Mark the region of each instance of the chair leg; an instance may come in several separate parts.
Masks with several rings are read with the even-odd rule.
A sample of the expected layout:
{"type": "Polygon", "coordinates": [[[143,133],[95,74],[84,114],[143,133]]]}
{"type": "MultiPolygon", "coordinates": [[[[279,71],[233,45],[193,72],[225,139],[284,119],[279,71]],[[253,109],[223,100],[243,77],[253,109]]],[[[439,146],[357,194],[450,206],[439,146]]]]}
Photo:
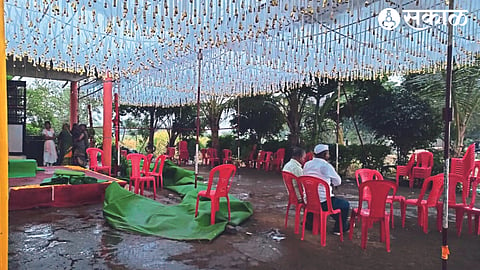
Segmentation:
{"type": "Polygon", "coordinates": [[[411,177],[413,178],[409,178],[409,188],[412,189],[413,189],[413,185],[414,185],[415,178],[411,177]]]}
{"type": "Polygon", "coordinates": [[[422,221],[423,226],[423,230],[427,235],[428,231],[428,209],[426,206],[422,211],[422,215],[423,223],[422,221]]]}
{"type": "Polygon", "coordinates": [[[457,236],[460,237],[463,225],[463,219],[464,213],[463,209],[458,208],[455,210],[456,218],[457,236]]]}
{"type": "MultiPolygon", "coordinates": [[[[320,214],[320,232],[321,242],[321,246],[326,246],[326,231],[327,215],[320,214]]],[[[340,231],[342,231],[341,228],[340,231]]],[[[341,217],[340,220],[341,222],[341,217]]]]}
{"type": "Polygon", "coordinates": [[[214,225],[215,223],[215,216],[217,207],[216,204],[216,200],[215,198],[211,198],[211,225],[214,225]]]}
{"type": "MultiPolygon", "coordinates": [[[[342,243],[344,239],[344,238],[343,231],[344,233],[343,226],[347,224],[343,224],[341,216],[341,214],[337,214],[339,215],[339,223],[340,235],[340,239],[342,243]]],[[[325,237],[326,235],[326,224],[327,218],[325,218],[325,227],[324,225],[325,229],[325,237]]]]}
{"type": "Polygon", "coordinates": [[[304,240],[305,228],[306,217],[308,212],[308,210],[306,209],[304,209],[303,223],[302,226],[302,233],[301,240],[304,240]]]}
{"type": "Polygon", "coordinates": [[[301,205],[296,205],[295,208],[296,208],[295,215],[295,222],[294,233],[297,234],[299,233],[299,226],[300,220],[301,210],[303,206],[301,205]]]}
{"type": "Polygon", "coordinates": [[[316,214],[316,212],[313,216],[313,222],[312,231],[313,235],[317,235],[319,232],[320,218],[319,214],[316,214]]]}
{"type": "Polygon", "coordinates": [[[352,210],[350,220],[349,238],[351,240],[352,240],[353,234],[353,230],[355,223],[356,216],[353,210],[352,208],[352,210]]]}
{"type": "Polygon", "coordinates": [[[385,242],[385,226],[390,226],[390,224],[385,224],[386,219],[384,219],[380,221],[380,240],[381,242],[385,242]]]}
{"type": "MultiPolygon", "coordinates": [[[[437,229],[440,233],[442,230],[442,222],[443,208],[443,204],[440,204],[436,206],[437,210],[437,216],[436,221],[437,225],[437,229]]],[[[427,211],[428,213],[428,208],[427,211]]]]}
{"type": "Polygon", "coordinates": [[[467,216],[468,230],[469,234],[472,234],[473,233],[472,222],[472,218],[471,214],[467,212],[467,216]]]}
{"type": "Polygon", "coordinates": [[[393,204],[394,202],[392,198],[392,201],[390,205],[390,213],[391,225],[393,229],[394,227],[394,217],[393,208],[393,204]]]}
{"type": "Polygon", "coordinates": [[[367,236],[368,232],[368,228],[369,226],[364,218],[361,218],[362,229],[361,242],[361,247],[362,249],[366,249],[367,236]]]}
{"type": "Polygon", "coordinates": [[[195,216],[196,218],[198,215],[199,201],[199,197],[201,196],[197,195],[196,205],[195,216]]]}
{"type": "Polygon", "coordinates": [[[292,204],[288,203],[287,208],[285,219],[285,229],[287,229],[288,217],[289,209],[291,205],[292,204]]]}
{"type": "Polygon", "coordinates": [[[401,211],[402,227],[403,228],[405,228],[405,224],[406,212],[406,204],[404,200],[400,202],[401,211]]]}
{"type": "Polygon", "coordinates": [[[385,234],[384,238],[385,237],[386,246],[387,252],[390,252],[390,235],[389,220],[389,216],[386,216],[385,218],[386,220],[384,222],[385,234]]]}
{"type": "Polygon", "coordinates": [[[155,180],[153,180],[153,184],[152,182],[154,193],[154,197],[153,195],[155,201],[156,199],[156,187],[155,180]]]}

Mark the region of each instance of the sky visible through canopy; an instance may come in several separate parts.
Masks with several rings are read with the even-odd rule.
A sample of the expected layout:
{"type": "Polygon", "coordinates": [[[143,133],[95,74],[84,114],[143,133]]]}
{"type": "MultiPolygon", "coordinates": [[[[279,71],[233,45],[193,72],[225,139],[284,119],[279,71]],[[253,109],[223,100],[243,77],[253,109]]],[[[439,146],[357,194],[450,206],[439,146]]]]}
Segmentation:
{"type": "MultiPolygon", "coordinates": [[[[446,59],[447,25],[438,19],[444,13],[436,12],[437,17],[421,17],[430,12],[410,13],[405,10],[447,10],[448,6],[444,0],[363,1],[329,0],[314,1],[308,0],[164,0],[5,0],[7,55],[26,57],[36,65],[52,66],[56,69],[102,76],[109,70],[116,82],[114,90],[120,93],[122,104],[171,106],[195,102],[198,76],[198,53],[201,48],[203,57],[201,79],[202,99],[212,95],[232,96],[273,92],[286,85],[308,82],[312,76],[345,80],[374,78],[386,74],[425,70],[436,71],[444,68],[446,59]],[[402,16],[399,25],[390,31],[380,27],[379,15],[386,7],[395,10],[402,16]],[[403,19],[410,14],[410,20],[403,19]]],[[[459,65],[472,65],[480,49],[480,1],[455,0],[455,10],[465,10],[464,24],[458,16],[454,29],[455,63],[459,65]]]]}

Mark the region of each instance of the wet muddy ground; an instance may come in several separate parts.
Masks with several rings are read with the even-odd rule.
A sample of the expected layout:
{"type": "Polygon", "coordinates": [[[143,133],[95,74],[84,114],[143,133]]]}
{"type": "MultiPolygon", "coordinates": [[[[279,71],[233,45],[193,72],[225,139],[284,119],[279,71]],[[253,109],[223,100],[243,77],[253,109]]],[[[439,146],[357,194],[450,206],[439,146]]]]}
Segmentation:
{"type": "MultiPolygon", "coordinates": [[[[328,233],[325,247],[320,246],[320,236],[307,231],[303,242],[293,231],[294,211],[290,211],[288,229],[283,228],[287,197],[280,173],[259,171],[251,169],[239,169],[230,194],[252,203],[255,211],[252,217],[240,226],[228,228],[223,234],[213,241],[175,241],[116,230],[108,226],[103,218],[102,204],[68,208],[43,208],[9,212],[9,269],[16,269],[441,269],[441,234],[435,228],[435,212],[430,212],[430,232],[426,235],[416,223],[416,209],[412,207],[407,208],[406,228],[401,228],[399,206],[395,204],[395,228],[391,230],[391,253],[387,253],[384,243],[379,242],[379,229],[377,224],[369,230],[369,238],[366,251],[360,248],[360,227],[355,228],[352,242],[346,237],[342,243],[339,237],[328,233]]],[[[480,236],[468,234],[466,221],[464,223],[462,235],[458,238],[452,221],[449,236],[450,258],[448,262],[449,269],[480,269],[480,236]]],[[[346,197],[354,207],[358,199],[356,184],[351,180],[345,180],[342,186],[335,191],[336,195],[346,197]]],[[[176,204],[181,200],[172,191],[158,191],[160,203],[176,204]]],[[[412,192],[402,185],[398,193],[412,199],[418,197],[419,188],[412,192]]],[[[200,175],[208,176],[208,168],[201,168],[200,175]]],[[[332,219],[327,226],[327,233],[334,227],[332,219]]]]}

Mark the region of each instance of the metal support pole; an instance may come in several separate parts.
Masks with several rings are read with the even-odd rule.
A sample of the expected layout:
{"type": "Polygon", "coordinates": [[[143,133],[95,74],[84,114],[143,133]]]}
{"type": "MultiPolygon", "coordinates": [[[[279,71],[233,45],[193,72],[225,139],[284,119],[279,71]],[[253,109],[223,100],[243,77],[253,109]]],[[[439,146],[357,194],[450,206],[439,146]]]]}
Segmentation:
{"type": "Polygon", "coordinates": [[[119,176],[118,175],[118,173],[120,166],[120,154],[119,137],[120,133],[119,116],[119,97],[118,92],[114,94],[115,114],[114,124],[115,130],[115,144],[117,156],[117,163],[115,167],[115,175],[119,176]]]}
{"type": "Polygon", "coordinates": [[[78,123],[78,105],[79,97],[78,86],[78,82],[74,81],[71,82],[70,93],[70,129],[72,129],[74,123],[78,123]]]}
{"type": "MultiPolygon", "coordinates": [[[[451,90],[452,92],[452,81],[453,45],[453,27],[451,23],[448,23],[448,35],[447,56],[446,79],[445,109],[443,115],[445,123],[444,134],[444,185],[443,208],[442,237],[442,269],[447,270],[447,262],[449,253],[448,244],[448,206],[449,184],[449,177],[450,157],[449,153],[450,137],[450,127],[452,119],[451,90]]],[[[454,0],[449,0],[449,10],[454,10],[454,0]]]]}
{"type": "Polygon", "coordinates": [[[197,108],[196,129],[196,139],[195,160],[195,186],[193,187],[197,188],[198,170],[198,166],[199,160],[198,162],[199,148],[199,143],[200,123],[200,99],[201,79],[201,69],[202,55],[202,51],[203,50],[199,49],[198,56],[198,78],[197,99],[197,108]]]}
{"type": "Polygon", "coordinates": [[[340,117],[340,100],[341,86],[342,86],[341,82],[338,82],[337,101],[337,110],[336,129],[336,170],[338,173],[339,154],[339,133],[340,127],[339,129],[340,117]]]}

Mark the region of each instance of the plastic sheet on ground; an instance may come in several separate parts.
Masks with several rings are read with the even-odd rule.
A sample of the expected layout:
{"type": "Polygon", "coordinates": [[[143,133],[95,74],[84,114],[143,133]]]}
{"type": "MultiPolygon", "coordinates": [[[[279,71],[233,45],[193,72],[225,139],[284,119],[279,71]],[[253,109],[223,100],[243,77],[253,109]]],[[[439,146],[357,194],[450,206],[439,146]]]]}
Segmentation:
{"type": "Polygon", "coordinates": [[[164,187],[180,194],[183,198],[182,202],[176,205],[165,205],[146,197],[135,194],[121,187],[117,183],[113,183],[106,189],[104,205],[104,217],[110,225],[117,229],[126,230],[149,235],[154,235],[177,240],[212,240],[223,232],[227,224],[238,225],[250,217],[254,213],[250,202],[243,202],[230,195],[231,213],[231,219],[228,223],[227,203],[225,198],[220,199],[220,210],[216,212],[216,221],[215,225],[210,225],[211,204],[209,199],[200,199],[198,218],[194,218],[197,192],[206,189],[206,185],[198,184],[195,190],[194,185],[194,172],[183,169],[167,161],[163,170],[164,187]]]}

